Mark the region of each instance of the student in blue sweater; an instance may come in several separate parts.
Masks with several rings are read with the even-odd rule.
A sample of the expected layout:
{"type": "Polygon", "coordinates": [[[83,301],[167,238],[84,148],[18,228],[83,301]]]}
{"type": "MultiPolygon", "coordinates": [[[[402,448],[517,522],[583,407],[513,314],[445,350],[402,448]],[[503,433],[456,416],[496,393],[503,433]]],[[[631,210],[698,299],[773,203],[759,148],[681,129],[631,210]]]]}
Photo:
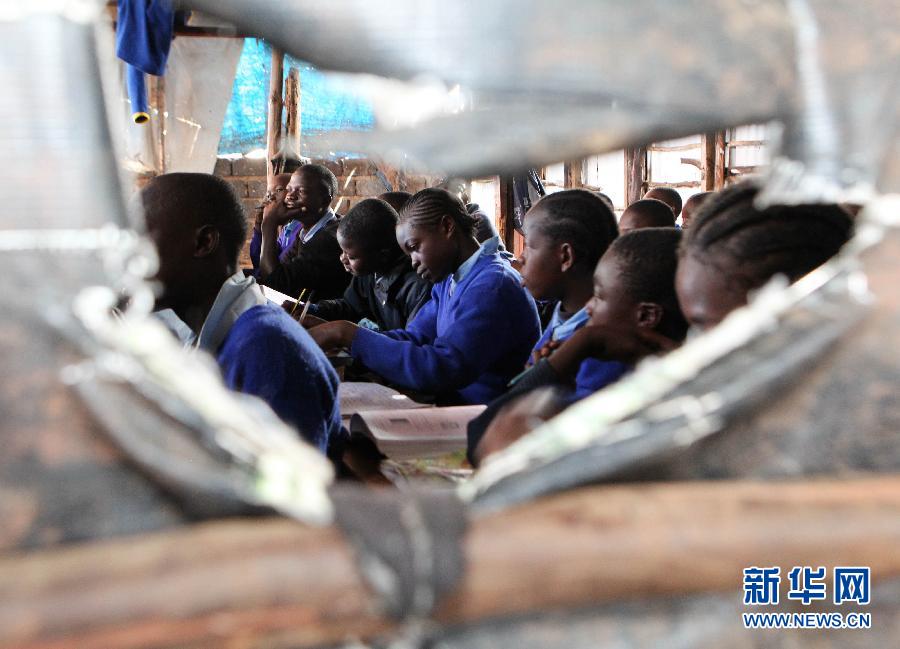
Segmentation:
{"type": "Polygon", "coordinates": [[[141,192],[148,232],[156,246],[160,263],[156,278],[162,286],[156,305],[158,309],[171,309],[195,334],[193,345],[215,356],[227,387],[263,398],[280,418],[296,429],[311,443],[325,453],[330,438],[340,433],[341,423],[337,395],[338,377],[328,361],[303,328],[279,307],[269,304],[254,279],[238,270],[238,256],[247,234],[244,213],[229,184],[213,175],[193,173],[173,173],[154,177],[141,192]]]}
{"type": "MultiPolygon", "coordinates": [[[[524,217],[525,246],[521,255],[523,284],[532,294],[535,300],[553,305],[550,319],[533,351],[528,367],[541,358],[548,356],[562,343],[587,324],[589,317],[585,306],[593,294],[593,274],[598,261],[618,234],[615,215],[597,194],[584,190],[572,189],[547,195],[534,205],[524,217]]],[[[617,380],[632,368],[628,365],[614,361],[585,358],[570,385],[576,398],[582,398],[617,380]]],[[[533,389],[532,377],[524,373],[519,375],[507,391],[492,402],[486,410],[468,425],[470,452],[474,449],[492,420],[507,404],[533,389]],[[529,380],[520,383],[527,375],[529,380]]],[[[551,376],[555,383],[559,377],[551,376]]]]}
{"type": "Polygon", "coordinates": [[[496,238],[479,245],[474,236],[475,222],[461,201],[445,190],[430,187],[415,194],[402,211],[396,233],[397,241],[410,257],[412,265],[421,277],[435,283],[431,299],[406,328],[380,333],[364,329],[348,322],[333,322],[311,329],[310,334],[325,349],[348,347],[353,357],[390,382],[411,389],[435,393],[440,404],[485,404],[502,393],[510,379],[521,370],[541,332],[534,301],[521,285],[520,277],[497,251],[499,242],[496,238]]]}
{"type": "MultiPolygon", "coordinates": [[[[597,195],[586,190],[572,189],[547,195],[534,205],[524,218],[525,245],[521,258],[523,283],[536,300],[555,303],[551,318],[536,346],[529,365],[569,338],[588,321],[586,305],[592,294],[594,270],[599,260],[618,233],[614,215],[597,195]]],[[[580,368],[576,382],[576,395],[580,398],[594,392],[622,376],[629,369],[621,363],[587,359],[580,368]]]]}
{"type": "MultiPolygon", "coordinates": [[[[593,294],[586,306],[588,323],[574,333],[549,356],[541,359],[517,385],[530,394],[521,401],[536,403],[541,401],[539,393],[533,391],[545,386],[571,386],[586,358],[613,360],[632,366],[648,355],[667,352],[681,344],[685,337],[688,325],[680,309],[675,287],[675,279],[681,230],[666,227],[640,229],[623,235],[614,240],[596,267],[593,294]]],[[[471,423],[469,429],[469,453],[474,465],[489,454],[507,445],[526,432],[535,419],[542,415],[524,412],[516,403],[500,413],[475,435],[471,423]]],[[[553,407],[548,406],[544,414],[551,415],[577,399],[574,392],[562,390],[555,395],[553,407]]]]}

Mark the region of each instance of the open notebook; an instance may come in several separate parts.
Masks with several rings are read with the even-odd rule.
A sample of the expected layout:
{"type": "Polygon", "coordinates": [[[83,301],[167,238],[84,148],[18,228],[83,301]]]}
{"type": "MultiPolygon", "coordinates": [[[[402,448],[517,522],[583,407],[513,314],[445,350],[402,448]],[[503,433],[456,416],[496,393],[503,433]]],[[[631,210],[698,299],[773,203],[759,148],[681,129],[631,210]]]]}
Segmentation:
{"type": "Polygon", "coordinates": [[[365,382],[341,382],[338,392],[341,416],[345,423],[349,422],[352,415],[362,412],[432,408],[432,404],[424,404],[416,402],[395,390],[386,386],[375,383],[365,382]]]}
{"type": "Polygon", "coordinates": [[[372,439],[381,453],[393,460],[430,458],[466,450],[466,428],[468,423],[485,409],[484,405],[402,410],[386,410],[353,414],[350,423],[351,435],[363,435],[372,439]]]}
{"type": "Polygon", "coordinates": [[[372,383],[357,383],[349,382],[340,384],[339,395],[342,416],[352,435],[362,435],[372,440],[382,454],[393,460],[437,457],[466,450],[466,425],[485,409],[485,405],[438,407],[416,402],[388,387],[372,383]]]}

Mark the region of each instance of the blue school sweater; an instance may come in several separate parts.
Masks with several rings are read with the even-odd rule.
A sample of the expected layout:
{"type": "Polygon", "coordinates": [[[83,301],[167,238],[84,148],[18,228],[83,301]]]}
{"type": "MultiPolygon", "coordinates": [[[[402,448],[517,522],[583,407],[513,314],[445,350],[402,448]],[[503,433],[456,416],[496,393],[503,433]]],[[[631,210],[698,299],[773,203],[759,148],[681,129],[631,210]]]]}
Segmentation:
{"type": "MultiPolygon", "coordinates": [[[[591,394],[616,381],[631,370],[632,366],[614,361],[605,361],[592,358],[588,358],[581,362],[576,378],[574,400],[579,400],[591,394]]],[[[551,339],[561,342],[566,340],[580,328],[587,325],[589,318],[584,308],[579,311],[566,320],[562,320],[560,313],[560,303],[556,304],[551,319],[534,349],[535,352],[548,343],[551,339]]]]}
{"type": "Polygon", "coordinates": [[[340,435],[341,419],[339,410],[337,374],[322,351],[305,330],[282,309],[272,304],[253,306],[237,318],[220,346],[216,356],[226,384],[232,389],[261,397],[283,421],[297,429],[307,441],[325,453],[330,437],[340,435]]]}
{"type": "Polygon", "coordinates": [[[351,347],[352,356],[389,381],[407,388],[438,394],[441,403],[485,404],[504,392],[510,379],[520,372],[540,334],[540,326],[534,301],[521,284],[520,277],[493,247],[484,245],[469,272],[457,284],[451,276],[432,287],[432,300],[426,303],[405,329],[381,333],[360,328],[351,347]]]}

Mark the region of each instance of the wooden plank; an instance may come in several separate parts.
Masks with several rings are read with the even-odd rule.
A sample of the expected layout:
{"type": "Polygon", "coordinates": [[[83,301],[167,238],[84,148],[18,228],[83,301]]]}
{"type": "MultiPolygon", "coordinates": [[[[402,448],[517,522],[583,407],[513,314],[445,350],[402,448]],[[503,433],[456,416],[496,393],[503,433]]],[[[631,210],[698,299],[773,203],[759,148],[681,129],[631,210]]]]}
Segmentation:
{"type": "MultiPolygon", "coordinates": [[[[900,575],[900,476],[852,480],[820,480],[788,483],[717,481],[600,486],[573,491],[473,521],[464,544],[467,566],[457,590],[439,606],[435,616],[443,624],[465,624],[484,619],[652,597],[739,590],[742,569],[751,565],[792,566],[864,565],[882,581],[900,575]]],[[[277,518],[200,524],[179,531],[0,558],[0,647],[55,649],[78,646],[123,649],[177,646],[186,649],[223,645],[240,637],[240,648],[320,646],[339,643],[350,637],[365,639],[392,629],[358,574],[350,546],[335,528],[312,529],[277,518]]]]}
{"type": "Polygon", "coordinates": [[[647,146],[647,151],[660,152],[671,152],[688,151],[696,149],[702,146],[702,142],[679,145],[668,145],[652,144],[647,146]]]}
{"type": "Polygon", "coordinates": [[[584,162],[583,158],[578,160],[568,161],[564,162],[564,184],[565,188],[583,188],[583,172],[584,162]]]}
{"type": "Polygon", "coordinates": [[[273,47],[271,58],[267,126],[267,183],[271,184],[274,174],[274,169],[271,162],[279,150],[281,141],[282,115],[283,102],[282,93],[282,85],[284,54],[282,50],[273,47]]]}
{"type": "Polygon", "coordinates": [[[700,181],[679,181],[677,182],[651,182],[645,183],[648,189],[655,187],[689,188],[697,188],[701,186],[700,181]]]}
{"type": "Polygon", "coordinates": [[[726,146],[729,148],[746,147],[754,146],[759,147],[764,146],[768,143],[763,140],[734,140],[727,142],[726,146]]]}

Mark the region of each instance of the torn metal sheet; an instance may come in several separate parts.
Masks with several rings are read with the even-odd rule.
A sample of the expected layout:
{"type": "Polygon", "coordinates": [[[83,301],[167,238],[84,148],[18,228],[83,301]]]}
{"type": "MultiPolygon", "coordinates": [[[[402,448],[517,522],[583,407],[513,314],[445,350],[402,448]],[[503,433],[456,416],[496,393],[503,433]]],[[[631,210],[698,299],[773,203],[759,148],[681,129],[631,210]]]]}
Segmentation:
{"type": "Polygon", "coordinates": [[[789,287],[777,278],[746,307],[733,312],[721,325],[663,357],[645,360],[633,374],[575,405],[488,460],[459,492],[479,509],[491,510],[585,483],[616,480],[792,477],[817,474],[848,475],[857,472],[892,472],[900,469],[900,450],[896,442],[900,361],[895,340],[900,329],[900,309],[895,297],[895,264],[900,243],[900,197],[892,196],[875,201],[863,214],[855,237],[838,256],[789,287]]]}
{"type": "Polygon", "coordinates": [[[857,200],[900,188],[900,5],[892,0],[689,0],[677,3],[654,1],[572,0],[561,5],[531,0],[437,2],[416,0],[338,0],[327,3],[288,2],[272,3],[261,0],[182,0],[181,5],[212,12],[324,69],[445,85],[448,91],[458,84],[472,104],[443,115],[424,116],[418,125],[393,129],[388,122],[372,133],[336,133],[307,142],[308,155],[351,148],[398,163],[418,164],[456,174],[473,175],[511,171],[728,126],[778,119],[784,124],[783,140],[765,201],[798,202],[813,198],[857,200]]]}

